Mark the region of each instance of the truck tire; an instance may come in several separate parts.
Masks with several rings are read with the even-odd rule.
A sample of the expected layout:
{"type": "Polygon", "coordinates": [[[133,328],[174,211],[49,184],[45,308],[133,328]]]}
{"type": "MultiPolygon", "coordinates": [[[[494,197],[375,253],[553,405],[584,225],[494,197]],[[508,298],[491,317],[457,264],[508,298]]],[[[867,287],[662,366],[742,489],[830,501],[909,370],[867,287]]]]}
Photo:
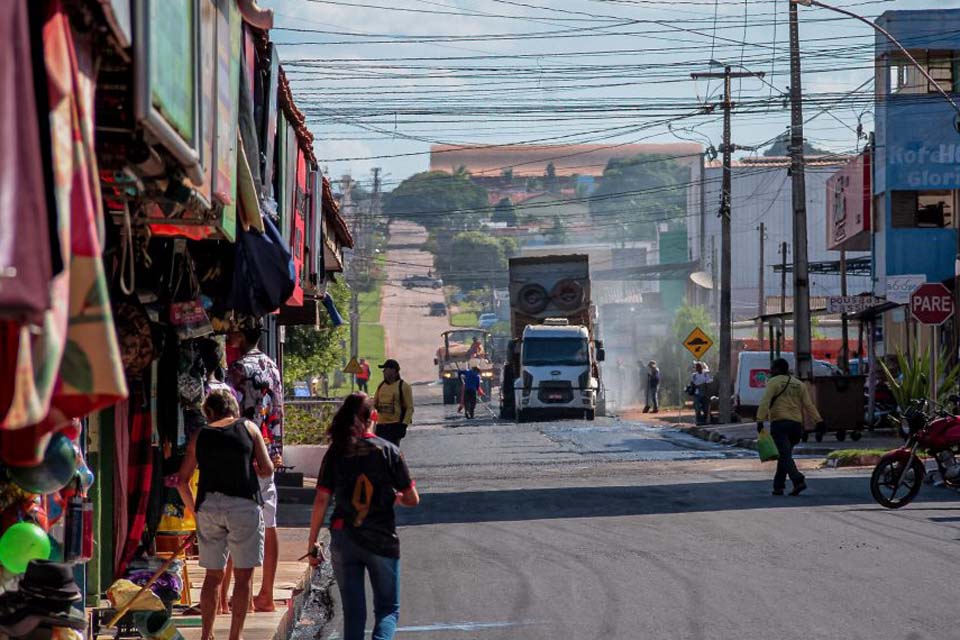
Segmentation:
{"type": "Polygon", "coordinates": [[[544,310],[549,302],[549,298],[546,290],[542,285],[534,283],[529,283],[520,288],[517,294],[517,307],[524,313],[533,315],[544,310]]]}
{"type": "Polygon", "coordinates": [[[585,419],[588,421],[593,421],[595,418],[595,412],[594,408],[589,410],[585,410],[584,415],[585,419]]]}
{"type": "Polygon", "coordinates": [[[524,411],[518,408],[515,412],[515,420],[518,424],[522,423],[527,422],[528,418],[524,411]]]}
{"type": "Polygon", "coordinates": [[[501,420],[515,420],[515,411],[513,407],[502,403],[499,414],[501,420]]]}
{"type": "Polygon", "coordinates": [[[551,298],[554,304],[558,307],[565,310],[574,310],[583,306],[585,293],[583,285],[579,282],[570,278],[558,281],[551,290],[551,298]]]}

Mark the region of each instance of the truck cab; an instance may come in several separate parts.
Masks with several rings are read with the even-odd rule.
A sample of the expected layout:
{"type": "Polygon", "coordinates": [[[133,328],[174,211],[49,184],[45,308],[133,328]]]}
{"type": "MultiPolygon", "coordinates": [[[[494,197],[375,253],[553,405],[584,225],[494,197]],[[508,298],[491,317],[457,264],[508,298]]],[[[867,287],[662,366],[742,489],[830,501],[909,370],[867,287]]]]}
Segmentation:
{"type": "Polygon", "coordinates": [[[596,416],[597,399],[600,388],[596,363],[603,358],[603,350],[591,340],[589,329],[584,326],[572,326],[562,319],[546,319],[544,324],[525,326],[520,343],[520,373],[514,381],[515,416],[519,423],[543,414],[571,415],[592,420],[596,416]]]}

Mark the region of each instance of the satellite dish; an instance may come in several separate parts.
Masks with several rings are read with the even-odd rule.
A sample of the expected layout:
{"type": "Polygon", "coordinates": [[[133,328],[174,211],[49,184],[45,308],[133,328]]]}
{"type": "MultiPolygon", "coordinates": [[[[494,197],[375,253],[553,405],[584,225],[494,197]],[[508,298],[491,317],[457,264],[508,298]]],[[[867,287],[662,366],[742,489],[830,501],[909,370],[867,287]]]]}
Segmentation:
{"type": "Polygon", "coordinates": [[[699,287],[710,290],[713,290],[713,281],[712,276],[709,272],[703,271],[698,271],[690,274],[690,280],[699,287]]]}

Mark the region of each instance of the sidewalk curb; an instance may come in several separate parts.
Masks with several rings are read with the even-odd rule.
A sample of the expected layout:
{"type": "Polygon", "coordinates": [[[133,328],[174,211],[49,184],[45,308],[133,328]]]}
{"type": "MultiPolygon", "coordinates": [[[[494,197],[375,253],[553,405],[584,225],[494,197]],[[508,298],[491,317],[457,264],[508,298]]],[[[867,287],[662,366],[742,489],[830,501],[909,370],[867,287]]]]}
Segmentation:
{"type": "MultiPolygon", "coordinates": [[[[674,427],[705,441],[757,451],[757,438],[729,438],[713,430],[699,426],[683,426],[676,424],[674,427]]],[[[838,449],[822,446],[812,443],[801,443],[794,448],[794,455],[811,456],[826,456],[838,449]]]]}

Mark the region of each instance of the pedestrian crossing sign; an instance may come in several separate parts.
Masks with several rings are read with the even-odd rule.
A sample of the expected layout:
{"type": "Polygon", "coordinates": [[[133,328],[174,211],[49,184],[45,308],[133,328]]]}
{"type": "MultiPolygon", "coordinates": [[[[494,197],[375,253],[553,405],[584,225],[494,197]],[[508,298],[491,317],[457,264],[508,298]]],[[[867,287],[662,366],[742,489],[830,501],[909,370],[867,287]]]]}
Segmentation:
{"type": "Polygon", "coordinates": [[[354,374],[360,373],[361,370],[357,358],[353,357],[344,368],[343,372],[347,374],[354,374]]]}
{"type": "Polygon", "coordinates": [[[688,336],[684,341],[683,345],[698,361],[710,348],[714,344],[712,339],[700,328],[696,327],[688,336]]]}

